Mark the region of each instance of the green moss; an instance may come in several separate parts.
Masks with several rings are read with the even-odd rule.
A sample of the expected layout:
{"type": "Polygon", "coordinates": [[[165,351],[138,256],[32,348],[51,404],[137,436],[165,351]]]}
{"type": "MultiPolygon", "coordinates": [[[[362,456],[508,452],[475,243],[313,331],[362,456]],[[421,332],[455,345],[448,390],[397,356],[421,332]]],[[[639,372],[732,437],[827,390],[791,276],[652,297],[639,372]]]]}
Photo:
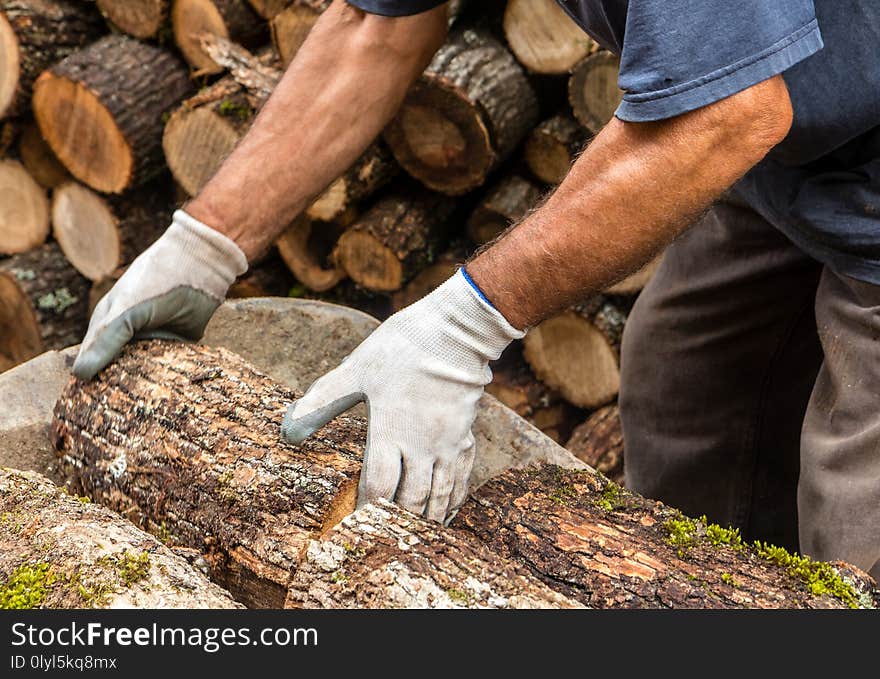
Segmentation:
{"type": "Polygon", "coordinates": [[[331,582],[339,584],[344,584],[348,579],[343,570],[340,569],[332,573],[330,577],[331,582]]]}
{"type": "Polygon", "coordinates": [[[576,489],[570,485],[566,484],[557,486],[549,495],[549,499],[558,504],[565,504],[574,499],[578,496],[576,489]]]}
{"type": "Polygon", "coordinates": [[[149,572],[150,568],[150,561],[148,552],[144,551],[139,554],[134,554],[126,550],[116,561],[116,567],[120,578],[127,587],[145,578],[149,572]]]}
{"type": "Polygon", "coordinates": [[[612,511],[623,508],[627,506],[626,497],[622,488],[614,482],[607,480],[605,485],[600,492],[600,497],[593,501],[595,505],[607,511],[612,511]]]}
{"type": "Polygon", "coordinates": [[[234,117],[242,121],[248,121],[253,114],[253,109],[249,106],[245,104],[241,104],[228,100],[223,100],[218,107],[218,112],[225,117],[234,117]]]}
{"type": "Polygon", "coordinates": [[[48,592],[55,583],[57,578],[50,564],[46,562],[41,562],[34,564],[25,564],[17,568],[0,587],[0,609],[31,609],[39,607],[43,602],[48,592]]]}
{"type": "Polygon", "coordinates": [[[721,580],[726,584],[733,587],[739,587],[740,585],[730,573],[721,573],[721,580]]]}
{"type": "Polygon", "coordinates": [[[77,302],[78,298],[72,295],[66,287],[62,287],[41,297],[37,300],[37,305],[39,309],[46,311],[62,312],[77,302]]]}
{"type": "Polygon", "coordinates": [[[836,598],[851,608],[859,608],[858,596],[854,589],[841,578],[831,565],[825,562],[818,562],[796,553],[791,554],[783,548],[758,541],[754,545],[757,554],[766,560],[786,569],[791,576],[801,581],[810,593],[815,596],[829,595],[836,598]]]}
{"type": "Polygon", "coordinates": [[[288,292],[288,297],[295,298],[300,298],[305,297],[308,293],[308,288],[302,284],[298,283],[293,285],[288,292]]]}
{"type": "Polygon", "coordinates": [[[737,551],[742,550],[745,546],[739,531],[739,529],[730,528],[723,528],[717,524],[709,524],[705,515],[700,518],[706,526],[706,536],[713,546],[727,546],[737,551]]]}
{"type": "Polygon", "coordinates": [[[695,543],[697,531],[697,525],[693,520],[679,514],[676,518],[670,519],[664,523],[664,527],[667,532],[666,540],[668,544],[678,548],[678,552],[679,556],[683,556],[695,543]]]}
{"type": "Polygon", "coordinates": [[[78,496],[77,499],[80,502],[84,504],[88,504],[92,502],[90,497],[85,495],[83,496],[78,496]]]}
{"type": "Polygon", "coordinates": [[[456,588],[450,588],[446,590],[446,592],[450,599],[455,603],[465,606],[470,603],[471,599],[467,592],[456,588]]]}

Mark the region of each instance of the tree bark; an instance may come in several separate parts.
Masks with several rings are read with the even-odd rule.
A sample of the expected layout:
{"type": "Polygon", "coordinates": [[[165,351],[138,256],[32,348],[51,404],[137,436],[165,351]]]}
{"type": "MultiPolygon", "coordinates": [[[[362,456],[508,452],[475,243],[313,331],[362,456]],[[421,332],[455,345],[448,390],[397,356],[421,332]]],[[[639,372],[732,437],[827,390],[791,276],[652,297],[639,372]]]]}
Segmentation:
{"type": "Polygon", "coordinates": [[[106,32],[106,27],[99,14],[87,3],[75,0],[0,0],[0,118],[24,115],[30,109],[33,83],[42,71],[106,32]]]}
{"type": "Polygon", "coordinates": [[[494,184],[485,197],[472,212],[467,223],[467,233],[475,243],[482,244],[492,241],[512,224],[523,218],[537,203],[542,195],[540,189],[529,181],[517,175],[513,175],[503,178],[494,184]]]}
{"type": "MultiPolygon", "coordinates": [[[[789,569],[759,555],[758,550],[746,544],[738,545],[730,532],[725,535],[735,546],[725,545],[717,526],[709,530],[702,521],[692,521],[662,504],[634,495],[592,472],[567,470],[552,465],[528,470],[509,471],[483,485],[466,501],[451,526],[475,533],[494,553],[525,565],[551,588],[588,606],[598,608],[847,608],[847,603],[828,594],[816,596],[789,569]]],[[[873,579],[849,567],[837,567],[852,583],[857,603],[876,607],[873,579]]]]}
{"type": "Polygon", "coordinates": [[[42,244],[49,235],[49,213],[46,192],[33,178],[19,161],[12,160],[0,160],[0,236],[0,255],[26,252],[42,244]]]}
{"type": "Polygon", "coordinates": [[[503,28],[508,45],[521,64],[534,73],[555,75],[566,74],[579,62],[598,48],[597,44],[568,16],[555,0],[508,0],[504,13],[503,28]]]}
{"type": "Polygon", "coordinates": [[[204,575],[159,541],[108,509],[92,504],[87,497],[78,498],[67,493],[37,473],[0,469],[0,608],[104,609],[131,608],[238,608],[229,594],[208,580],[204,575]]]}
{"type": "Polygon", "coordinates": [[[581,460],[603,474],[615,483],[622,484],[624,480],[624,454],[623,435],[618,407],[615,403],[596,410],[582,423],[575,427],[564,447],[581,460]]]}
{"type": "Polygon", "coordinates": [[[251,7],[241,0],[175,0],[172,9],[171,16],[174,38],[185,59],[199,75],[220,73],[223,69],[204,49],[201,43],[201,35],[206,34],[213,35],[247,47],[264,44],[267,37],[267,25],[251,7]]]}
{"type": "Polygon", "coordinates": [[[29,121],[23,128],[18,143],[19,156],[23,165],[38,184],[47,189],[53,189],[68,180],[70,176],[43,138],[38,127],[33,121],[29,121]]]}
{"type": "Polygon", "coordinates": [[[460,195],[483,184],[489,172],[511,153],[537,121],[538,105],[536,97],[520,66],[504,46],[484,32],[465,30],[452,33],[447,43],[439,50],[419,81],[410,89],[397,115],[385,130],[385,138],[398,161],[405,170],[429,188],[451,195],[460,195]]]}
{"type": "Polygon", "coordinates": [[[331,289],[346,277],[346,273],[339,267],[332,256],[332,252],[343,230],[341,226],[331,223],[317,222],[300,215],[288,228],[275,243],[279,253],[286,266],[299,282],[315,292],[323,292],[331,289]]]}
{"type": "Polygon", "coordinates": [[[121,31],[139,39],[154,39],[159,37],[160,30],[164,27],[169,18],[169,12],[170,0],[96,0],[96,4],[106,19],[121,31]]]}
{"type": "Polygon", "coordinates": [[[448,529],[407,512],[392,504],[382,501],[374,505],[368,505],[346,518],[321,540],[310,542],[303,561],[291,580],[285,608],[363,609],[416,608],[425,609],[484,609],[581,608],[579,603],[553,591],[521,565],[498,557],[468,532],[448,529]]]}
{"type": "Polygon", "coordinates": [[[542,122],[530,133],[525,146],[525,160],[530,170],[537,179],[549,185],[556,185],[562,182],[567,175],[574,161],[583,148],[589,134],[577,121],[566,115],[556,115],[542,122]]]}
{"type": "Polygon", "coordinates": [[[68,262],[56,243],[48,243],[40,247],[14,256],[0,262],[0,370],[9,368],[50,349],[59,349],[79,343],[87,327],[88,282],[68,262]]]}
{"type": "Polygon", "coordinates": [[[335,259],[352,280],[366,289],[379,292],[392,292],[398,290],[431,262],[448,240],[451,216],[455,206],[455,202],[444,196],[423,191],[408,190],[383,197],[340,237],[335,250],[335,259]]]}
{"type": "Polygon", "coordinates": [[[72,55],[42,74],[35,85],[34,110],[43,136],[65,167],[78,179],[96,190],[109,193],[118,193],[141,184],[160,173],[165,165],[162,157],[161,136],[164,115],[190,92],[191,86],[184,66],[169,52],[121,35],[107,37],[72,55]]]}
{"type": "Polygon", "coordinates": [[[212,578],[230,591],[238,600],[252,607],[281,607],[289,573],[294,570],[309,539],[317,537],[354,509],[366,425],[359,417],[340,417],[299,447],[282,442],[279,427],[285,409],[297,395],[260,374],[232,352],[193,345],[155,341],[127,347],[120,358],[90,383],[72,381],[56,405],[52,436],[64,467],[96,501],[109,506],[151,532],[166,531],[177,545],[200,550],[209,565],[212,578]]]}
{"type": "Polygon", "coordinates": [[[576,118],[590,133],[596,134],[610,121],[622,99],[623,93],[618,87],[619,58],[608,52],[603,50],[589,56],[577,65],[571,73],[568,86],[569,102],[576,118]]]}
{"type": "Polygon", "coordinates": [[[273,16],[271,22],[272,41],[285,67],[289,65],[297,53],[320,16],[331,5],[330,0],[294,0],[286,3],[287,7],[273,16]]]}

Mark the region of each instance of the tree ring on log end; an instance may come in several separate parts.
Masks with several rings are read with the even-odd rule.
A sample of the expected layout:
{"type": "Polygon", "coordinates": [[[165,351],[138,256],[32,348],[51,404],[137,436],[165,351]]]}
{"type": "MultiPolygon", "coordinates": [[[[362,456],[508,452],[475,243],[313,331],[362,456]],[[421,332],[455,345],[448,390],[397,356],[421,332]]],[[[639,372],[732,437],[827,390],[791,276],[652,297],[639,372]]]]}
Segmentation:
{"type": "Polygon", "coordinates": [[[225,158],[234,148],[241,137],[230,122],[207,108],[200,108],[192,110],[183,110],[171,116],[165,128],[163,136],[163,145],[166,161],[174,177],[187,193],[192,196],[196,195],[219,168],[225,158]]]}
{"type": "Polygon", "coordinates": [[[34,112],[43,137],[63,164],[77,179],[99,191],[109,193],[119,193],[130,185],[134,168],[134,155],[132,149],[110,112],[95,94],[81,84],[49,72],[44,72],[36,82],[33,101],[34,112]]]}
{"type": "Polygon", "coordinates": [[[340,238],[337,248],[337,257],[352,280],[367,289],[380,292],[393,292],[401,287],[403,280],[403,265],[391,249],[381,243],[370,234],[358,231],[348,231],[340,238]]]}
{"type": "Polygon", "coordinates": [[[558,184],[567,176],[572,164],[572,158],[567,148],[547,136],[535,134],[530,136],[525,147],[525,160],[537,178],[546,183],[552,185],[558,184]]]}
{"type": "Polygon", "coordinates": [[[126,0],[122,2],[110,0],[96,0],[97,6],[107,19],[122,31],[139,39],[147,39],[157,35],[165,17],[165,0],[126,0]]]}
{"type": "Polygon", "coordinates": [[[503,20],[503,28],[508,44],[520,63],[534,73],[547,74],[564,74],[596,48],[596,44],[572,19],[555,0],[509,0],[506,5],[503,20]]]}
{"type": "Polygon", "coordinates": [[[2,119],[7,109],[12,103],[18,88],[20,69],[20,59],[18,41],[14,32],[6,18],[0,13],[0,119],[2,119]]]}
{"type": "Polygon", "coordinates": [[[598,133],[612,118],[622,99],[623,93],[618,86],[619,66],[619,58],[609,52],[601,51],[588,57],[575,67],[569,80],[568,87],[569,101],[573,112],[580,123],[594,134],[598,133]]]}
{"type": "Polygon", "coordinates": [[[205,34],[214,35],[230,41],[229,31],[223,17],[214,4],[207,0],[175,0],[172,10],[172,27],[175,41],[188,63],[202,74],[213,74],[222,72],[222,67],[217,64],[203,50],[200,43],[200,35],[205,34]]]}
{"type": "Polygon", "coordinates": [[[0,373],[41,353],[44,348],[39,328],[28,298],[23,292],[15,280],[15,275],[39,275],[39,272],[0,272],[0,373]]]}
{"type": "Polygon", "coordinates": [[[323,252],[314,232],[313,223],[307,217],[299,216],[276,241],[276,246],[281,257],[287,267],[299,281],[312,290],[319,292],[330,290],[347,276],[339,267],[325,268],[323,260],[333,247],[326,248],[327,252],[323,252]]]}
{"type": "Polygon", "coordinates": [[[449,195],[460,195],[481,185],[492,167],[496,156],[489,132],[480,111],[453,86],[436,77],[429,82],[421,81],[412,87],[400,111],[384,133],[398,163],[410,174],[428,187],[449,195]]]}
{"type": "Polygon", "coordinates": [[[92,281],[99,281],[109,276],[119,267],[121,259],[121,246],[117,221],[105,202],[92,191],[76,183],[67,183],[55,190],[52,203],[52,225],[55,238],[70,263],[84,276],[92,281]]]}
{"type": "Polygon", "coordinates": [[[48,202],[45,192],[17,160],[1,160],[0,165],[0,254],[13,254],[28,251],[42,244],[49,235],[49,219],[48,202]]]}

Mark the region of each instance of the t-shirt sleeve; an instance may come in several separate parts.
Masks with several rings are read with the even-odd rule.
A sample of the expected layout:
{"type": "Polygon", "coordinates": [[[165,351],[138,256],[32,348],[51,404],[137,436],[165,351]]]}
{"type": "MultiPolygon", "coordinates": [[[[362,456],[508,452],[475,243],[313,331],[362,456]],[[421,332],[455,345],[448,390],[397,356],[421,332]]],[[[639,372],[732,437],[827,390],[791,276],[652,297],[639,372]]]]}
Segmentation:
{"type": "Polygon", "coordinates": [[[716,102],[779,74],[821,49],[823,44],[812,0],[630,0],[621,54],[619,84],[625,94],[616,114],[621,120],[637,122],[666,119],[716,102]]]}
{"type": "Polygon", "coordinates": [[[352,5],[369,13],[387,16],[407,16],[422,13],[443,4],[449,0],[347,0],[348,4],[352,5]]]}

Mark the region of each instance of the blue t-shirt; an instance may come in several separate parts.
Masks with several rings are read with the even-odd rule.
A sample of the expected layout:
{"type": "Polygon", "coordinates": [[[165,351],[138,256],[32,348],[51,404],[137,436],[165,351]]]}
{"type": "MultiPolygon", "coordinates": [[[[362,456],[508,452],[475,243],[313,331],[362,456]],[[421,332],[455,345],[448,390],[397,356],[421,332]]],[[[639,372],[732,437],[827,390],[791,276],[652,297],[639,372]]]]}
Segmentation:
{"type": "MultiPolygon", "coordinates": [[[[737,194],[808,253],[840,273],[880,285],[880,0],[559,0],[557,1],[588,34],[621,58],[619,84],[625,95],[616,115],[622,120],[637,122],[665,119],[711,104],[782,72],[788,86],[794,111],[794,124],[788,137],[732,189],[737,194]]],[[[366,11],[388,15],[414,14],[442,4],[442,0],[347,0],[366,11]]]]}

